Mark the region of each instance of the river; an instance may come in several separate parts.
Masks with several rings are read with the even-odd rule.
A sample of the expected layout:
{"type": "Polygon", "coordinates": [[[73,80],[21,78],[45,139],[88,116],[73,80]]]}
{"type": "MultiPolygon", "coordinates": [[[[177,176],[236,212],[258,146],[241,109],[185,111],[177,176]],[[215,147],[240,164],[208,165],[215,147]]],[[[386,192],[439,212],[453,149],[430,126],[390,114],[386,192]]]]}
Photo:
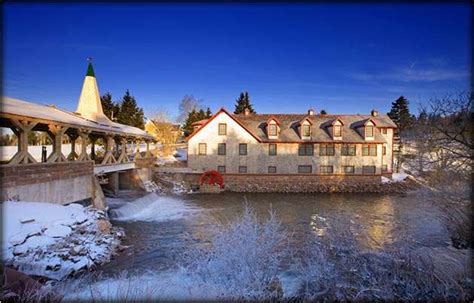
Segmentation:
{"type": "Polygon", "coordinates": [[[110,199],[111,210],[109,212],[113,224],[124,228],[126,236],[122,244],[130,246],[110,262],[98,269],[102,280],[112,279],[125,272],[133,276],[172,271],[179,267],[180,257],[184,253],[198,247],[204,247],[209,244],[218,227],[227,222],[231,222],[243,212],[246,205],[254,211],[260,220],[268,219],[270,209],[276,214],[282,225],[290,233],[289,242],[291,247],[298,247],[309,237],[324,239],[328,232],[340,239],[351,241],[363,252],[372,252],[410,250],[426,247],[449,247],[450,237],[439,210],[430,199],[421,199],[416,194],[398,195],[364,194],[245,194],[223,193],[219,194],[162,195],[150,194],[135,200],[127,199],[110,199]]]}
{"type": "Polygon", "coordinates": [[[416,200],[410,195],[342,194],[243,194],[225,193],[216,195],[206,195],[160,196],[153,194],[131,202],[125,202],[119,210],[111,210],[112,223],[124,228],[127,236],[123,244],[131,246],[130,250],[116,258],[101,269],[107,274],[115,274],[124,269],[135,271],[154,269],[159,270],[172,266],[176,255],[181,251],[210,240],[214,226],[223,222],[231,221],[242,212],[245,204],[249,205],[261,219],[268,217],[269,210],[273,209],[284,226],[294,234],[295,241],[303,234],[310,233],[319,238],[329,229],[343,237],[355,237],[361,248],[369,250],[412,248],[423,246],[447,246],[450,242],[449,235],[440,218],[438,210],[430,201],[416,200]]]}

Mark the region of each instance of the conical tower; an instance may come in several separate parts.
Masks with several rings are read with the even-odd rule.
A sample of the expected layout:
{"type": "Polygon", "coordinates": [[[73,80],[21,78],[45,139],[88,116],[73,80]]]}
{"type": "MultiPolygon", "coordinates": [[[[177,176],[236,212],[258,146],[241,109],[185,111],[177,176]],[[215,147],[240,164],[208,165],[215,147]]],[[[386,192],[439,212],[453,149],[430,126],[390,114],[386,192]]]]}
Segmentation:
{"type": "Polygon", "coordinates": [[[83,117],[100,123],[107,124],[112,124],[110,120],[104,115],[101,102],[100,97],[99,91],[93,67],[91,62],[89,62],[87,73],[84,80],[83,85],[76,112],[80,114],[83,117]]]}

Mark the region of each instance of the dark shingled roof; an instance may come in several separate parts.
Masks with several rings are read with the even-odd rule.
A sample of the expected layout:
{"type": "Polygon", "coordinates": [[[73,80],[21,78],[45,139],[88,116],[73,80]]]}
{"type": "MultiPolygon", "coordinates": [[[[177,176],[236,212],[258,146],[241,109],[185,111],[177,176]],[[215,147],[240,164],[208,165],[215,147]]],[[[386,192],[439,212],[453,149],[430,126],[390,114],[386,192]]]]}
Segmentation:
{"type": "Polygon", "coordinates": [[[363,136],[363,129],[359,129],[370,119],[376,124],[374,135],[374,140],[368,142],[386,142],[377,127],[385,127],[396,128],[394,122],[386,115],[381,115],[374,117],[370,115],[318,115],[296,114],[251,114],[246,116],[245,114],[232,114],[233,117],[239,121],[246,129],[257,137],[263,142],[341,142],[362,143],[367,142],[363,136]],[[265,129],[267,121],[270,117],[274,117],[280,121],[280,133],[277,139],[268,139],[265,129]],[[327,130],[327,126],[331,124],[336,119],[340,119],[343,124],[342,140],[334,141],[327,130]],[[305,118],[309,119],[312,123],[311,128],[311,140],[302,140],[298,132],[299,123],[305,118]]]}

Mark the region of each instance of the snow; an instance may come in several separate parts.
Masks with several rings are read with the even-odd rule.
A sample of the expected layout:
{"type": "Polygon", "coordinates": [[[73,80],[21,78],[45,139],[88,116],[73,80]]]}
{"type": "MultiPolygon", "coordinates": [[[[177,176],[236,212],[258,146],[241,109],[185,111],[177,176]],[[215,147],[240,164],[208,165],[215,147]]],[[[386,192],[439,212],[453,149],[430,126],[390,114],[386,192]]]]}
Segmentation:
{"type": "Polygon", "coordinates": [[[6,265],[10,265],[27,274],[47,277],[53,279],[61,279],[86,267],[90,267],[95,263],[103,263],[109,259],[114,247],[117,247],[119,243],[112,234],[101,233],[96,222],[105,218],[104,213],[90,207],[84,207],[78,204],[72,204],[65,206],[50,203],[6,201],[2,203],[3,218],[2,249],[3,260],[6,265]]]}
{"type": "Polygon", "coordinates": [[[175,155],[174,156],[180,161],[187,161],[187,149],[182,148],[178,148],[176,151],[175,155]]]}
{"type": "Polygon", "coordinates": [[[117,123],[111,121],[107,124],[100,123],[86,119],[73,113],[51,106],[43,105],[7,97],[2,97],[2,103],[1,112],[10,114],[43,119],[51,121],[67,123],[79,127],[84,127],[96,129],[102,131],[122,132],[128,134],[141,136],[149,138],[153,138],[151,136],[141,129],[117,123]]]}
{"type": "Polygon", "coordinates": [[[386,183],[401,182],[405,180],[409,175],[405,173],[393,173],[392,175],[392,179],[388,178],[382,176],[382,183],[386,183]]]}
{"type": "MultiPolygon", "coordinates": [[[[122,206],[118,208],[110,210],[110,214],[111,218],[121,221],[148,221],[161,222],[181,219],[199,211],[199,208],[188,205],[181,199],[168,196],[160,196],[154,193],[149,194],[132,202],[123,202],[122,206]]],[[[118,204],[119,199],[114,199],[114,205],[118,204]]]]}
{"type": "MultiPolygon", "coordinates": [[[[19,147],[16,146],[0,146],[0,161],[7,161],[11,159],[16,153],[19,147]]],[[[28,152],[39,162],[41,161],[42,151],[42,145],[28,145],[28,152]]],[[[63,155],[67,156],[71,151],[71,144],[62,144],[61,148],[63,155]]],[[[137,145],[127,144],[127,150],[129,153],[135,150],[137,145]]],[[[45,145],[48,157],[51,154],[53,149],[52,145],[45,145]]],[[[78,155],[81,151],[81,144],[77,143],[75,146],[75,150],[78,155]]],[[[105,151],[104,146],[97,145],[95,148],[96,153],[100,151],[105,151]]],[[[141,143],[139,146],[140,151],[146,151],[146,144],[141,143]]],[[[87,153],[91,153],[91,146],[90,143],[87,147],[87,153]]],[[[152,145],[149,146],[151,151],[153,149],[152,145]]]]}
{"type": "MultiPolygon", "coordinates": [[[[280,249],[281,245],[286,245],[287,233],[282,230],[282,226],[273,214],[265,221],[258,220],[256,213],[246,208],[243,214],[230,224],[213,226],[208,232],[214,235],[211,242],[212,251],[205,247],[188,249],[183,255],[177,255],[179,266],[164,272],[132,275],[127,274],[98,281],[79,280],[75,285],[70,285],[66,288],[64,301],[88,300],[103,301],[121,301],[126,299],[132,301],[177,300],[227,300],[231,299],[245,301],[259,300],[271,298],[278,293],[278,286],[277,276],[285,251],[280,249]]],[[[297,287],[294,279],[288,276],[285,280],[289,285],[285,288],[293,293],[297,287]]]]}

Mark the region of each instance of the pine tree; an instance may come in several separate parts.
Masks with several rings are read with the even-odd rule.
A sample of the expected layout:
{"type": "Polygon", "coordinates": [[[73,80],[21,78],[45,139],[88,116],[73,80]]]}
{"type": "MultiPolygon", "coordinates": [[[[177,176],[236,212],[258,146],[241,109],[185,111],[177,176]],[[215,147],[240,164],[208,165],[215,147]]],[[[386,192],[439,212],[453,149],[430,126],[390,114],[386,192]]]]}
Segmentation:
{"type": "Polygon", "coordinates": [[[210,118],[212,115],[212,113],[209,107],[207,107],[206,114],[206,118],[210,118]]]}
{"type": "Polygon", "coordinates": [[[129,89],[127,90],[121,101],[120,106],[120,110],[117,116],[117,122],[120,123],[144,129],[144,114],[143,109],[138,107],[137,103],[134,97],[130,95],[129,89]]]}
{"type": "Polygon", "coordinates": [[[322,115],[326,115],[327,113],[327,111],[323,109],[320,111],[321,116],[322,115]]]}
{"type": "Polygon", "coordinates": [[[100,97],[103,110],[104,113],[109,119],[114,120],[117,118],[120,108],[120,107],[117,103],[113,102],[111,93],[109,92],[106,93],[100,97]]]}
{"type": "Polygon", "coordinates": [[[211,118],[212,114],[209,107],[206,112],[202,109],[198,111],[194,109],[190,112],[189,112],[187,117],[184,122],[182,127],[184,131],[185,136],[187,136],[191,134],[194,130],[193,125],[191,125],[195,122],[206,119],[211,118]]]}
{"type": "Polygon", "coordinates": [[[238,99],[236,100],[235,109],[234,113],[237,114],[244,113],[244,112],[246,108],[249,109],[250,113],[256,113],[254,110],[249,98],[248,92],[244,91],[246,92],[241,92],[238,99]]]}
{"type": "Polygon", "coordinates": [[[410,114],[408,104],[409,106],[409,102],[404,96],[400,96],[398,99],[392,102],[392,106],[391,111],[387,115],[397,124],[399,133],[405,130],[410,129],[413,123],[413,116],[410,114]]]}

